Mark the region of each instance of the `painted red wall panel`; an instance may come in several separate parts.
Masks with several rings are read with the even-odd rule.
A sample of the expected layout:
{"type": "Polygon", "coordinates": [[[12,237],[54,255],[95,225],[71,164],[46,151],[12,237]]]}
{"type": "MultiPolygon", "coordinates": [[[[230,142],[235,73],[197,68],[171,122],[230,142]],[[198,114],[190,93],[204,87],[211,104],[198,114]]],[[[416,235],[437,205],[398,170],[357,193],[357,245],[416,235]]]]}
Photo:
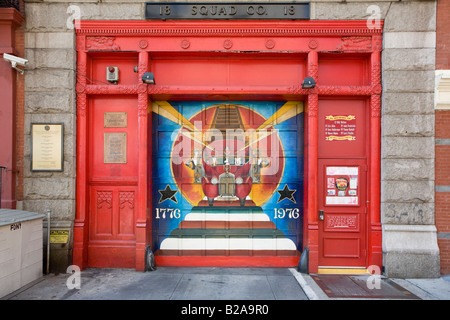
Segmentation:
{"type": "Polygon", "coordinates": [[[91,54],[91,62],[88,83],[96,85],[104,85],[102,84],[113,85],[106,79],[106,71],[109,66],[118,67],[119,76],[119,80],[117,84],[126,85],[136,84],[139,80],[139,74],[133,68],[138,66],[138,58],[137,53],[122,53],[108,53],[101,55],[98,53],[91,54]]]}
{"type": "Polygon", "coordinates": [[[319,99],[319,130],[318,134],[319,144],[319,158],[358,158],[366,156],[368,131],[367,121],[368,117],[367,112],[367,103],[366,99],[319,99]]]}
{"type": "Polygon", "coordinates": [[[177,60],[161,60],[157,59],[152,61],[152,69],[155,74],[155,78],[158,85],[201,86],[230,86],[235,87],[246,86],[297,86],[301,84],[305,75],[305,62],[288,59],[272,60],[274,59],[241,60],[231,59],[195,59],[177,60]],[[201,70],[209,70],[206,74],[201,70]]]}
{"type": "Polygon", "coordinates": [[[318,73],[318,82],[320,85],[335,86],[357,86],[370,85],[369,62],[368,56],[350,55],[343,56],[335,54],[333,55],[329,55],[319,56],[319,63],[320,67],[318,73]]]}
{"type": "Polygon", "coordinates": [[[89,180],[94,181],[110,181],[114,180],[129,181],[137,181],[137,158],[136,156],[138,148],[137,129],[137,116],[136,103],[137,97],[133,96],[98,96],[92,99],[91,106],[90,132],[89,139],[90,149],[89,180]],[[105,133],[126,133],[127,148],[126,153],[126,163],[122,164],[108,163],[104,163],[104,145],[105,133]],[[105,128],[104,121],[105,113],[111,113],[118,112],[126,113],[127,121],[127,127],[111,128],[105,128]]]}

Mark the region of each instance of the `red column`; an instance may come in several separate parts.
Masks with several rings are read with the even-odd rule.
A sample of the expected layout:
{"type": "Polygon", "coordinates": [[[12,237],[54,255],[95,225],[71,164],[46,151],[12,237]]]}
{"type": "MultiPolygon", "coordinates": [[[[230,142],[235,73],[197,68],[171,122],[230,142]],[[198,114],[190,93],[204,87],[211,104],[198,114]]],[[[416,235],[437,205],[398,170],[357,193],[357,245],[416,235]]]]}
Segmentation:
{"type": "MultiPolygon", "coordinates": [[[[16,209],[16,197],[15,193],[16,183],[16,150],[15,146],[16,132],[16,109],[16,71],[12,68],[10,63],[1,58],[0,63],[0,95],[1,99],[0,112],[0,148],[0,166],[7,167],[2,173],[1,207],[16,209]]],[[[15,48],[15,29],[22,24],[24,18],[15,8],[0,8],[0,54],[8,53],[9,54],[17,55],[15,48]]]]}
{"type": "Polygon", "coordinates": [[[76,89],[77,93],[77,176],[76,215],[74,223],[74,233],[73,264],[78,266],[82,269],[87,268],[87,251],[88,235],[87,192],[87,165],[88,161],[87,152],[87,95],[85,91],[86,85],[86,78],[81,75],[86,75],[87,65],[87,56],[86,52],[80,50],[82,39],[81,37],[77,39],[78,52],[77,57],[78,61],[77,68],[78,72],[76,89]]]}
{"type": "MultiPolygon", "coordinates": [[[[148,102],[147,85],[143,83],[138,85],[139,89],[138,98],[138,137],[139,141],[138,168],[138,201],[136,223],[136,271],[144,271],[145,265],[145,247],[147,243],[147,176],[147,170],[148,166],[147,159],[147,110],[148,102]]],[[[142,75],[147,71],[148,65],[148,52],[144,51],[139,53],[139,65],[138,69],[139,75],[138,79],[142,79],[142,75]]]]}
{"type": "MultiPolygon", "coordinates": [[[[311,92],[308,96],[307,115],[307,126],[308,130],[307,135],[307,175],[308,179],[307,190],[307,195],[308,199],[307,206],[308,222],[307,245],[309,249],[309,273],[316,273],[318,270],[319,247],[318,240],[318,201],[317,197],[318,183],[318,99],[317,88],[311,90],[311,92]]],[[[317,84],[318,78],[318,54],[315,50],[308,53],[308,75],[314,78],[317,84]]]]}
{"type": "Polygon", "coordinates": [[[368,265],[376,265],[381,267],[382,263],[382,235],[380,214],[380,210],[381,160],[381,71],[381,48],[375,49],[371,56],[372,93],[370,99],[370,142],[369,165],[370,170],[369,174],[370,178],[369,189],[370,187],[369,202],[369,216],[370,226],[368,238],[369,241],[368,246],[369,250],[368,255],[368,265]]]}

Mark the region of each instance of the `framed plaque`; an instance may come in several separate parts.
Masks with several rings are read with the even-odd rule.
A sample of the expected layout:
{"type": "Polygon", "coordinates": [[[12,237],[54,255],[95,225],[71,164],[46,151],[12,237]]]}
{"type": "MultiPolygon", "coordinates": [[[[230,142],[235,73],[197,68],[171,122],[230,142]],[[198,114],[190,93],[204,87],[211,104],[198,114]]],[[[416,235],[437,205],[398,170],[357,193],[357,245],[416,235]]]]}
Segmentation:
{"type": "Polygon", "coordinates": [[[104,115],[104,127],[107,128],[126,128],[127,126],[127,112],[105,112],[104,115]]]}
{"type": "Polygon", "coordinates": [[[127,134],[124,132],[105,132],[104,135],[104,163],[120,163],[122,164],[127,163],[127,134]]]}
{"type": "Polygon", "coordinates": [[[359,206],[359,168],[356,166],[326,166],[326,205],[348,205],[359,206]]]}
{"type": "Polygon", "coordinates": [[[31,171],[63,171],[63,141],[64,123],[31,123],[31,171]]]}

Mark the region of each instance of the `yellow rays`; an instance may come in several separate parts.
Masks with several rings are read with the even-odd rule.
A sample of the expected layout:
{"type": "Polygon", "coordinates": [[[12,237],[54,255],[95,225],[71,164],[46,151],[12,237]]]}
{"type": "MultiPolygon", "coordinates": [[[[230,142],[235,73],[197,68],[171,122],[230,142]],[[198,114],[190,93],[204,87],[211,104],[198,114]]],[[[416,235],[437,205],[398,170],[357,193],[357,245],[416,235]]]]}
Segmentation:
{"type": "Polygon", "coordinates": [[[160,115],[177,124],[181,125],[179,132],[180,133],[194,141],[210,149],[213,149],[208,146],[201,140],[202,136],[202,131],[198,129],[187,119],[172,106],[166,101],[154,101],[152,104],[152,111],[160,115]],[[182,130],[186,127],[190,132],[182,130]]]}
{"type": "Polygon", "coordinates": [[[250,146],[273,134],[276,130],[266,130],[289,119],[303,112],[303,102],[299,101],[288,101],[259,127],[254,131],[250,134],[249,138],[248,143],[241,151],[250,146]]]}
{"type": "Polygon", "coordinates": [[[198,131],[192,123],[181,114],[166,101],[156,101],[152,103],[152,111],[166,118],[175,123],[187,128],[192,131],[198,131]]]}
{"type": "MultiPolygon", "coordinates": [[[[303,102],[299,101],[288,101],[278,110],[271,116],[260,126],[255,130],[251,132],[248,139],[249,143],[243,148],[240,150],[243,150],[253,144],[271,135],[276,130],[267,130],[303,112],[303,102]]],[[[200,138],[202,131],[198,129],[187,119],[166,101],[154,101],[152,104],[152,111],[160,115],[177,124],[181,125],[180,133],[196,142],[208,147],[200,138]],[[182,128],[187,128],[190,132],[183,131],[182,128]]]]}
{"type": "Polygon", "coordinates": [[[288,101],[278,110],[261,125],[257,130],[261,130],[269,128],[273,126],[281,123],[295,116],[303,111],[303,102],[299,101],[288,101]]]}

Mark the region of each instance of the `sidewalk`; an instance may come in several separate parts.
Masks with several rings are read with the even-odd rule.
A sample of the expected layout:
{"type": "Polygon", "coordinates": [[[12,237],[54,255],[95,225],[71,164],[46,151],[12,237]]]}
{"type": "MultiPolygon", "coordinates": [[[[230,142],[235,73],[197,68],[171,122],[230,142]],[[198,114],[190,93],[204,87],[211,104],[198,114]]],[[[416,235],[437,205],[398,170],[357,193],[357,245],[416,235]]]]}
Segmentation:
{"type": "Polygon", "coordinates": [[[381,276],[380,289],[368,289],[367,282],[369,275],[349,276],[322,276],[301,274],[294,268],[205,268],[161,267],[151,272],[137,272],[131,269],[85,269],[79,274],[80,288],[69,289],[67,283],[71,286],[76,285],[75,276],[68,274],[48,274],[34,283],[1,299],[6,300],[344,300],[357,299],[361,300],[386,299],[394,300],[399,299],[450,300],[450,275],[435,279],[388,279],[381,276]]]}

